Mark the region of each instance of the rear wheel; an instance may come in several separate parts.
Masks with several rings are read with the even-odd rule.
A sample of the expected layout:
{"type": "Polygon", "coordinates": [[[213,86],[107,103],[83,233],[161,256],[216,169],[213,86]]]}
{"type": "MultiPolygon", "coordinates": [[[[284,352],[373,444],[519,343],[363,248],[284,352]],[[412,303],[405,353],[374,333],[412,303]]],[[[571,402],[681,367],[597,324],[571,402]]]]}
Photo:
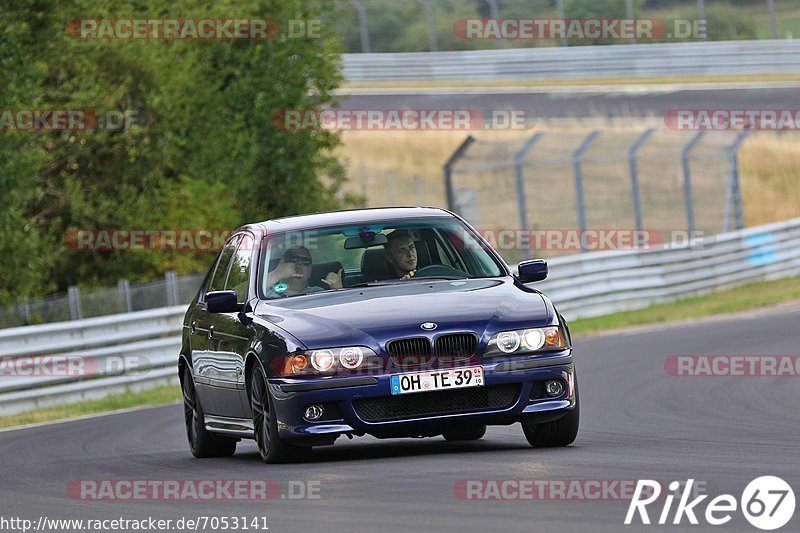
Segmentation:
{"type": "Polygon", "coordinates": [[[486,425],[476,425],[474,426],[470,426],[454,428],[444,431],[442,436],[448,441],[464,441],[479,440],[485,435],[487,427],[486,425]]]}
{"type": "Polygon", "coordinates": [[[261,457],[267,464],[287,462],[303,458],[310,453],[310,447],[296,446],[281,438],[278,433],[277,420],[274,413],[273,401],[268,389],[264,375],[260,367],[256,366],[251,376],[250,398],[253,417],[255,437],[261,457]]]}
{"type": "Polygon", "coordinates": [[[204,415],[199,401],[198,401],[191,371],[187,364],[183,370],[182,388],[185,420],[187,435],[191,451],[194,456],[199,458],[214,457],[224,457],[231,456],[235,453],[237,440],[213,435],[205,428],[204,415]]]}
{"type": "Polygon", "coordinates": [[[536,447],[558,447],[567,446],[573,443],[577,436],[580,417],[578,387],[576,378],[575,385],[575,407],[564,416],[554,421],[536,424],[527,422],[522,422],[522,427],[526,438],[531,446],[536,447]]]}

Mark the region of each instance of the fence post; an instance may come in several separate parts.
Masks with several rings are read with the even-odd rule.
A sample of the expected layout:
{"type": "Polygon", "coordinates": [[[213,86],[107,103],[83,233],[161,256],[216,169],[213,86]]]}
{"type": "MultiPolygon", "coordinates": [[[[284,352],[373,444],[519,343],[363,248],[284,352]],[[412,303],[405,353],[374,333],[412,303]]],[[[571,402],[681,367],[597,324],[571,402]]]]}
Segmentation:
{"type": "Polygon", "coordinates": [[[635,223],[637,231],[641,232],[643,229],[643,220],[641,208],[641,201],[638,174],[638,167],[637,158],[638,152],[653,134],[656,129],[652,128],[644,132],[635,142],[631,147],[628,154],[631,180],[631,191],[634,210],[635,223]]]}
{"type": "Polygon", "coordinates": [[[177,278],[175,271],[167,271],[165,274],[165,282],[167,301],[167,306],[174,306],[178,305],[177,278]]]}
{"type": "Polygon", "coordinates": [[[445,190],[448,210],[452,211],[457,213],[455,197],[455,193],[452,181],[452,167],[458,160],[462,158],[464,154],[469,147],[475,140],[474,136],[469,135],[455,151],[446,162],[443,168],[445,185],[445,190]]]}
{"type": "Polygon", "coordinates": [[[387,205],[395,206],[396,202],[395,203],[394,185],[394,175],[392,170],[387,170],[385,174],[386,179],[387,201],[387,205]]]}
{"type": "Polygon", "coordinates": [[[438,46],[436,30],[435,17],[434,9],[431,0],[419,0],[424,7],[426,13],[427,25],[429,41],[430,51],[438,51],[438,46]]]}
{"type": "Polygon", "coordinates": [[[130,289],[130,285],[129,281],[125,279],[118,280],[118,289],[123,302],[125,307],[126,312],[132,312],[133,310],[130,289]]]}
{"type": "MultiPolygon", "coordinates": [[[[524,163],[527,156],[533,147],[544,134],[542,131],[534,134],[528,139],[523,147],[514,155],[514,160],[516,187],[516,193],[518,201],[518,206],[520,225],[522,231],[531,230],[528,218],[526,196],[524,178],[524,163]]],[[[529,260],[532,256],[532,250],[528,247],[525,251],[525,258],[529,260]]]]}
{"type": "Polygon", "coordinates": [[[690,157],[692,151],[705,135],[705,131],[699,131],[685,147],[682,153],[682,160],[684,183],[684,190],[685,206],[687,218],[687,230],[690,236],[694,233],[695,229],[694,204],[692,190],[690,166],[690,157]]]}
{"type": "Polygon", "coordinates": [[[730,228],[729,224],[731,212],[733,210],[735,225],[735,229],[740,230],[744,228],[743,209],[739,180],[738,151],[741,145],[749,135],[749,131],[743,131],[738,134],[734,142],[726,149],[728,158],[729,176],[728,184],[726,188],[726,197],[722,233],[728,232],[730,228]]]}
{"type": "Polygon", "coordinates": [[[422,206],[422,203],[420,195],[420,191],[422,187],[421,183],[421,179],[418,175],[414,175],[413,179],[414,185],[414,190],[415,206],[422,206]]]}
{"type": "Polygon", "coordinates": [[[80,292],[79,287],[75,286],[69,286],[68,289],[68,300],[70,315],[71,320],[78,320],[82,318],[81,306],[80,297],[80,292]]]}
{"type": "Polygon", "coordinates": [[[367,14],[366,9],[362,3],[358,0],[350,0],[350,3],[357,12],[359,21],[360,34],[362,53],[370,53],[370,47],[368,29],[367,14]]]}
{"type": "Polygon", "coordinates": [[[369,184],[368,182],[369,180],[365,165],[362,162],[360,165],[361,183],[362,191],[362,195],[367,202],[369,184]]]}
{"type": "Polygon", "coordinates": [[[586,231],[587,227],[585,204],[582,175],[581,160],[584,154],[601,132],[598,130],[594,130],[585,138],[580,146],[573,154],[572,159],[575,181],[576,199],[579,227],[581,239],[581,252],[586,251],[583,245],[584,241],[583,237],[586,231]]]}

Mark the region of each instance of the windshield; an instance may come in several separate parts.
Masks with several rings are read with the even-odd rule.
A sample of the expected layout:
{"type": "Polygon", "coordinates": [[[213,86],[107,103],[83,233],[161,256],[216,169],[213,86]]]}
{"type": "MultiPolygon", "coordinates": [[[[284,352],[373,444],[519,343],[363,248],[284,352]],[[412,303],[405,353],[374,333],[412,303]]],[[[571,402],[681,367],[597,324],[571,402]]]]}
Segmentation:
{"type": "Polygon", "coordinates": [[[262,297],[269,299],[283,298],[331,290],[343,290],[359,287],[397,283],[412,283],[416,280],[484,278],[506,275],[505,269],[458,219],[436,218],[384,222],[367,226],[347,225],[273,235],[267,242],[264,251],[264,270],[259,285],[262,297]]]}

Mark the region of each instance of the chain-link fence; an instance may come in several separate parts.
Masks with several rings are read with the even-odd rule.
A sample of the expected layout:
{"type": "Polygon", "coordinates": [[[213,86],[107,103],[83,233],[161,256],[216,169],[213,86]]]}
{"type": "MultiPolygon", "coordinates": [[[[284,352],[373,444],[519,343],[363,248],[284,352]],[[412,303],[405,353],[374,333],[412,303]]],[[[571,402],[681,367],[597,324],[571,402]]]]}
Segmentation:
{"type": "MultiPolygon", "coordinates": [[[[470,223],[484,231],[508,230],[562,232],[574,232],[579,236],[598,230],[647,234],[649,243],[655,238],[668,242],[673,235],[709,235],[744,227],[739,180],[737,152],[747,133],[717,133],[709,135],[651,129],[639,132],[599,130],[590,131],[536,132],[515,142],[491,142],[468,137],[445,165],[444,173],[449,208],[463,215],[470,223]]],[[[576,252],[571,246],[531,246],[501,251],[511,260],[533,256],[549,256],[576,252]]],[[[586,249],[582,239],[578,250],[586,249]]]]}
{"type": "Polygon", "coordinates": [[[173,272],[166,272],[164,279],[131,284],[126,280],[119,280],[117,287],[109,288],[80,289],[71,286],[66,295],[58,295],[26,302],[0,309],[0,328],[12,327],[71,320],[178,305],[188,304],[196,294],[202,281],[203,274],[199,274],[179,277],[173,272]]]}

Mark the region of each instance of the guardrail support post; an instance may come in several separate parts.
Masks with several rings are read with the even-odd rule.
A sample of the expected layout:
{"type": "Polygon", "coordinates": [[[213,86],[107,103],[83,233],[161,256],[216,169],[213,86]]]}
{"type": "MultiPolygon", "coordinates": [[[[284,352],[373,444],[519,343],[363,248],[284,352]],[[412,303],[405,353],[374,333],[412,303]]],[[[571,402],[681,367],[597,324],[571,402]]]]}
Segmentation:
{"type": "MultiPolygon", "coordinates": [[[[545,134],[542,132],[537,132],[530,137],[522,148],[515,154],[514,159],[515,176],[520,225],[520,230],[526,231],[531,229],[528,218],[524,176],[524,163],[529,153],[537,142],[545,134]]],[[[526,259],[530,259],[532,256],[531,248],[527,248],[524,253],[526,259]]]]}
{"type": "Polygon", "coordinates": [[[447,203],[447,208],[451,211],[458,213],[456,206],[454,187],[452,181],[452,167],[458,160],[462,158],[464,154],[469,147],[475,140],[474,136],[469,135],[448,159],[443,168],[445,185],[445,191],[447,203]]]}
{"type": "Polygon", "coordinates": [[[78,320],[82,318],[81,306],[80,297],[80,292],[79,287],[75,286],[69,286],[68,289],[68,300],[70,315],[71,320],[78,320]]]}
{"type": "Polygon", "coordinates": [[[130,285],[129,281],[125,279],[118,280],[118,289],[123,302],[125,307],[126,312],[131,312],[133,311],[131,295],[130,290],[130,285]]]}
{"type": "MultiPolygon", "coordinates": [[[[556,0],[557,18],[564,20],[565,17],[564,0],[556,0]]],[[[568,47],[568,42],[566,37],[562,37],[560,41],[561,46],[568,47]]]]}
{"type": "Polygon", "coordinates": [[[573,154],[572,159],[575,181],[576,202],[578,213],[581,247],[582,252],[586,251],[583,245],[583,237],[587,228],[586,212],[583,185],[581,162],[582,157],[601,132],[598,130],[594,130],[585,138],[580,146],[573,154]]]}
{"type": "Polygon", "coordinates": [[[167,299],[167,306],[175,306],[179,303],[178,299],[177,284],[177,274],[173,271],[167,271],[165,274],[165,283],[167,299]]]}
{"type": "Polygon", "coordinates": [[[651,128],[644,132],[635,142],[631,147],[628,154],[631,182],[631,191],[636,229],[641,232],[643,229],[643,220],[641,208],[641,201],[638,174],[638,167],[637,158],[638,152],[654,133],[655,129],[651,128]]]}
{"type": "Polygon", "coordinates": [[[738,134],[734,142],[727,148],[727,152],[729,172],[729,178],[726,190],[726,195],[722,233],[729,232],[731,209],[733,212],[735,223],[735,229],[740,230],[744,228],[743,208],[739,181],[738,151],[741,145],[749,135],[749,131],[744,131],[738,134]]]}
{"type": "Polygon", "coordinates": [[[682,153],[682,160],[684,183],[684,195],[687,220],[687,230],[689,235],[693,235],[695,231],[695,225],[694,208],[691,179],[690,162],[691,152],[702,139],[705,135],[705,131],[699,131],[686,146],[682,153]]]}

